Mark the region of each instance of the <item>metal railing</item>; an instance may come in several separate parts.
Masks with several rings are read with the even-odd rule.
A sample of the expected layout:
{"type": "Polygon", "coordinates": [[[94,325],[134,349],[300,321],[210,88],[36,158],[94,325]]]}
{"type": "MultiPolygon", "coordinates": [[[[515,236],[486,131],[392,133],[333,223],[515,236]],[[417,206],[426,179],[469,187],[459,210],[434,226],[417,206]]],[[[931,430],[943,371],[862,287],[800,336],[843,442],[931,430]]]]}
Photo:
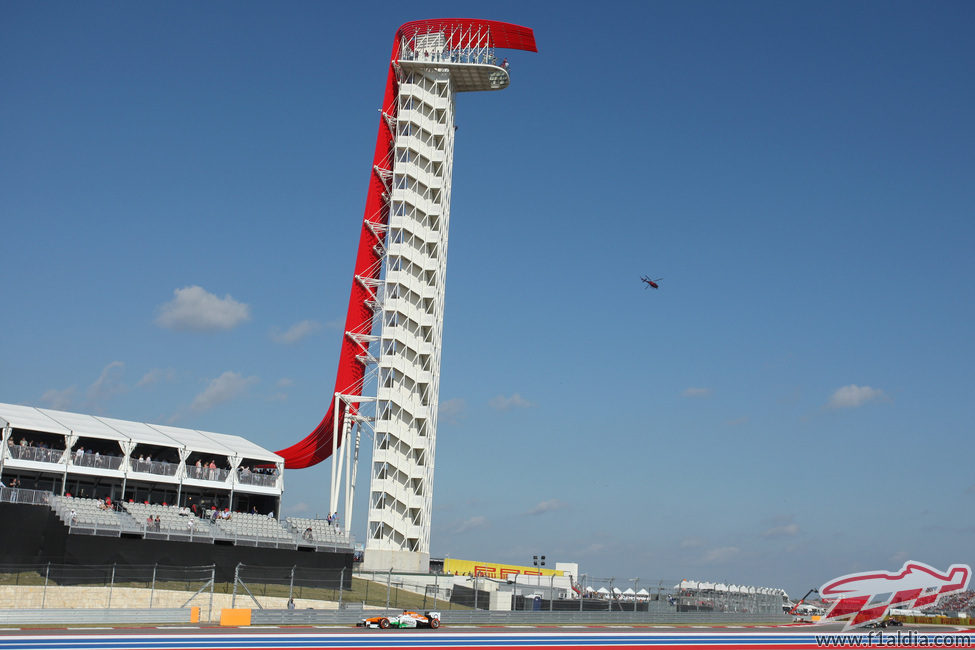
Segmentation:
{"type": "Polygon", "coordinates": [[[4,487],[0,489],[0,502],[34,505],[49,505],[52,492],[19,488],[4,487]]]}
{"type": "Polygon", "coordinates": [[[120,456],[103,455],[91,453],[83,453],[81,454],[75,453],[71,455],[71,464],[75,466],[79,466],[103,469],[108,469],[115,470],[119,469],[124,458],[120,456]]]}
{"type": "Polygon", "coordinates": [[[18,460],[39,462],[52,463],[57,464],[62,460],[65,450],[63,449],[57,449],[19,445],[9,445],[7,448],[9,458],[18,460]]]}
{"type": "Polygon", "coordinates": [[[276,485],[278,476],[274,475],[245,471],[240,471],[238,474],[238,480],[240,483],[260,486],[273,487],[276,485]]]}
{"type": "Polygon", "coordinates": [[[175,476],[180,465],[161,461],[150,461],[135,459],[130,459],[130,466],[132,471],[167,476],[175,476]]]}
{"type": "Polygon", "coordinates": [[[231,470],[216,468],[212,468],[202,465],[198,467],[189,464],[186,468],[187,478],[202,480],[221,482],[225,481],[231,470]]]}
{"type": "Polygon", "coordinates": [[[435,50],[419,48],[415,50],[404,47],[401,50],[399,59],[403,61],[425,61],[447,63],[483,64],[492,65],[497,65],[497,58],[492,48],[459,48],[440,50],[435,50]]]}

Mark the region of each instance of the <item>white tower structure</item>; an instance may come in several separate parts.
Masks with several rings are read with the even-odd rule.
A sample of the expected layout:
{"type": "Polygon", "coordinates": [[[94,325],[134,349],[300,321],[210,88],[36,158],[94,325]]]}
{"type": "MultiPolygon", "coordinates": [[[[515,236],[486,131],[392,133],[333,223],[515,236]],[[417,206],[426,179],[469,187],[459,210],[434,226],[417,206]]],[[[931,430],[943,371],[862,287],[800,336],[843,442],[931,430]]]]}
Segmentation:
{"type": "Polygon", "coordinates": [[[363,569],[426,571],[429,561],[431,521],[453,156],[455,104],[457,93],[505,89],[509,85],[508,60],[497,60],[496,48],[536,51],[533,33],[529,28],[492,21],[465,19],[439,19],[410,22],[399,28],[394,44],[374,163],[334,396],[328,413],[316,429],[303,440],[280,452],[289,468],[307,467],[332,456],[331,511],[338,508],[344,467],[345,516],[351,515],[361,426],[369,425],[373,438],[367,528],[363,569]]]}
{"type": "Polygon", "coordinates": [[[504,89],[509,83],[508,67],[496,58],[489,27],[431,25],[401,34],[398,60],[394,65],[398,82],[387,246],[383,264],[380,349],[365,561],[367,566],[408,570],[427,570],[429,555],[448,240],[456,94],[461,92],[504,89]]]}

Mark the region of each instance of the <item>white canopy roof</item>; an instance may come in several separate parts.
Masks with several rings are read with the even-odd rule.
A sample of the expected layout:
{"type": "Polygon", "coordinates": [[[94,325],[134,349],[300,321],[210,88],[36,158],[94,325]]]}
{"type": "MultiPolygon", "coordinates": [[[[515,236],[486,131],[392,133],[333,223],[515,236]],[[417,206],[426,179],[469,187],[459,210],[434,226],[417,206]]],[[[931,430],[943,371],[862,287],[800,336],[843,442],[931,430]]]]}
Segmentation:
{"type": "Polygon", "coordinates": [[[45,409],[44,413],[78,435],[94,437],[119,441],[128,441],[128,438],[115,429],[93,416],[45,409]]]}
{"type": "Polygon", "coordinates": [[[80,436],[173,448],[231,457],[240,456],[275,463],[284,461],[281,457],[239,436],[200,431],[163,425],[151,425],[146,423],[18,405],[0,403],[0,425],[9,425],[15,428],[65,435],[74,434],[80,436]]]}
{"type": "Polygon", "coordinates": [[[70,433],[69,429],[59,424],[41,410],[33,407],[17,405],[0,404],[0,420],[14,428],[38,431],[62,435],[66,435],[70,433]]]}
{"type": "Polygon", "coordinates": [[[277,462],[281,460],[281,457],[240,436],[202,431],[197,432],[208,437],[236,451],[242,457],[271,462],[277,462]]]}
{"type": "Polygon", "coordinates": [[[638,594],[636,595],[645,596],[649,595],[649,593],[645,588],[641,588],[640,590],[636,592],[638,594]]]}
{"type": "Polygon", "coordinates": [[[234,456],[236,451],[193,429],[184,429],[163,425],[150,425],[156,430],[173,439],[181,442],[183,446],[193,451],[209,453],[224,456],[234,456]]]}
{"type": "Polygon", "coordinates": [[[120,420],[103,417],[98,419],[115,429],[135,443],[148,444],[179,449],[185,446],[154,428],[144,423],[120,420]]]}
{"type": "Polygon", "coordinates": [[[597,591],[597,593],[604,594],[608,594],[610,593],[608,589],[605,587],[600,587],[597,591]]]}
{"type": "Polygon", "coordinates": [[[632,588],[628,588],[622,592],[625,595],[635,595],[636,593],[632,588]]]}

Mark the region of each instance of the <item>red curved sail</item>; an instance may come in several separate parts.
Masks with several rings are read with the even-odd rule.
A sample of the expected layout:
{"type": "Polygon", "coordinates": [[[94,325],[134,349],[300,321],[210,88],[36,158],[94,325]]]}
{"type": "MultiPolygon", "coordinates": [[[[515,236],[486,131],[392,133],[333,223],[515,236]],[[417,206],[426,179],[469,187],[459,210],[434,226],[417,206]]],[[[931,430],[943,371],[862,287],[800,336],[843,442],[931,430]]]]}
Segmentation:
{"type": "MultiPolygon", "coordinates": [[[[388,188],[382,174],[392,171],[394,134],[386,116],[396,118],[398,89],[394,65],[404,38],[409,41],[419,34],[443,31],[450,46],[478,38],[488,47],[537,51],[532,29],[496,21],[457,18],[414,21],[404,24],[397,30],[391,55],[381,116],[365,208],[365,216],[360,236],[349,303],[334,392],[346,395],[361,395],[365,374],[365,363],[356,357],[364,354],[369,343],[356,341],[354,334],[370,335],[374,313],[369,303],[376,299],[376,288],[381,272],[382,246],[388,220],[388,188]]],[[[333,398],[324,417],[311,433],[302,440],[276,453],[285,459],[285,469],[297,469],[312,466],[330,457],[332,453],[335,403],[333,398]]],[[[340,401],[338,417],[340,423],[347,405],[340,401]]],[[[335,445],[341,444],[341,431],[335,445]]]]}

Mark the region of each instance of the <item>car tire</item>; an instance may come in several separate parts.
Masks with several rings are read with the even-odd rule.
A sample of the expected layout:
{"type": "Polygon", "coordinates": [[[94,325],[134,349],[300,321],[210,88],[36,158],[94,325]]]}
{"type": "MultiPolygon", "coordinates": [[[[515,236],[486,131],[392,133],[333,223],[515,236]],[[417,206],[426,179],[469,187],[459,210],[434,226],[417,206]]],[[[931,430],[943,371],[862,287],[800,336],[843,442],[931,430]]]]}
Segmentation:
{"type": "Polygon", "coordinates": [[[379,622],[379,627],[382,629],[388,629],[390,626],[390,622],[388,618],[381,618],[379,622]]]}
{"type": "Polygon", "coordinates": [[[440,626],[440,622],[438,619],[432,618],[430,620],[430,627],[433,629],[438,629],[440,626]]]}

